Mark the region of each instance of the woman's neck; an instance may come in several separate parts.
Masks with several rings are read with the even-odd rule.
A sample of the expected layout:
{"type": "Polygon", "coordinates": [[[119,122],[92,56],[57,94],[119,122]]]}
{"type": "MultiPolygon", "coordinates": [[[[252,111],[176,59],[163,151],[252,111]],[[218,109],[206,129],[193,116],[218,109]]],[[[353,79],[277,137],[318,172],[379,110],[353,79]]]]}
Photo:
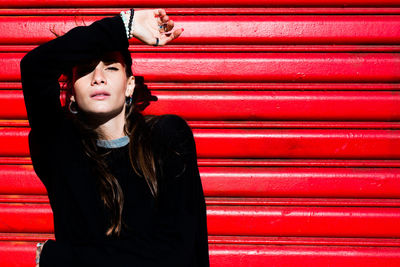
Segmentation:
{"type": "Polygon", "coordinates": [[[120,138],[124,136],[125,136],[124,130],[125,122],[125,118],[124,113],[121,112],[119,115],[113,118],[98,126],[96,130],[99,133],[103,140],[112,140],[120,138]]]}
{"type": "Polygon", "coordinates": [[[124,128],[125,126],[125,108],[120,113],[115,116],[90,118],[87,118],[87,121],[90,122],[91,126],[99,135],[99,139],[106,140],[112,140],[120,138],[125,136],[124,128]]]}

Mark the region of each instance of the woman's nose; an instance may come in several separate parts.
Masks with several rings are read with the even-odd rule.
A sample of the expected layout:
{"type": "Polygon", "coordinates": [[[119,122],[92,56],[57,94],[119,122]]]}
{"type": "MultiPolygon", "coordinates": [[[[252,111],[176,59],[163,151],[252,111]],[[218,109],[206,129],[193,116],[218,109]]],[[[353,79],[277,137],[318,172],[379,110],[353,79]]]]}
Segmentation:
{"type": "Polygon", "coordinates": [[[99,85],[103,83],[103,84],[107,84],[107,81],[103,71],[103,67],[97,65],[93,72],[91,84],[93,87],[95,84],[99,85]]]}

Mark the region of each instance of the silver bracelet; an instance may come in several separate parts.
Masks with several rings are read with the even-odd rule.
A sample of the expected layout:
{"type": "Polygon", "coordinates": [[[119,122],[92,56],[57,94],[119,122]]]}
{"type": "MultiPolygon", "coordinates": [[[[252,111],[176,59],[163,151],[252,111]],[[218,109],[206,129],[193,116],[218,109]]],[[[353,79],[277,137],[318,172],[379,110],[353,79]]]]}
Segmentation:
{"type": "Polygon", "coordinates": [[[39,264],[40,260],[40,256],[42,248],[42,247],[45,242],[39,242],[38,244],[37,242],[37,246],[36,244],[37,248],[36,251],[39,252],[36,257],[36,264],[39,264]]]}
{"type": "Polygon", "coordinates": [[[132,20],[132,29],[130,33],[129,30],[129,20],[128,22],[127,17],[130,17],[131,13],[131,11],[129,10],[127,11],[122,11],[121,10],[120,15],[123,21],[125,27],[126,35],[128,39],[132,38],[133,36],[131,32],[133,31],[134,17],[132,20]]]}

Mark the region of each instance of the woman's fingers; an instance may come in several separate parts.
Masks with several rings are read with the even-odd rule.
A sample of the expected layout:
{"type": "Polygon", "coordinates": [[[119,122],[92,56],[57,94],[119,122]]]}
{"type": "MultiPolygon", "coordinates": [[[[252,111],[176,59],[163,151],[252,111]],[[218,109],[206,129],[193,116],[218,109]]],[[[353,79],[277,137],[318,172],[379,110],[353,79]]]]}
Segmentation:
{"type": "Polygon", "coordinates": [[[160,17],[166,15],[166,13],[164,9],[158,9],[154,10],[154,13],[155,17],[160,17]]]}
{"type": "Polygon", "coordinates": [[[172,30],[174,26],[174,24],[173,20],[169,20],[166,25],[165,27],[165,31],[168,32],[172,30]]]}
{"type": "Polygon", "coordinates": [[[169,16],[167,15],[163,16],[162,15],[161,19],[163,23],[167,23],[169,20],[169,16]]]}
{"type": "Polygon", "coordinates": [[[163,9],[158,9],[154,11],[154,15],[157,19],[158,23],[158,25],[161,25],[167,23],[169,19],[168,15],[167,15],[165,10],[163,9]]]}
{"type": "Polygon", "coordinates": [[[158,25],[160,29],[160,32],[168,32],[172,30],[174,26],[174,22],[173,21],[169,19],[169,17],[164,9],[156,9],[154,12],[155,17],[157,17],[158,25]]]}
{"type": "Polygon", "coordinates": [[[155,9],[153,10],[140,10],[134,15],[136,16],[135,21],[134,35],[136,38],[149,45],[159,46],[163,46],[173,40],[179,37],[183,31],[183,29],[174,29],[174,21],[171,19],[169,17],[164,9],[155,9]]]}
{"type": "Polygon", "coordinates": [[[158,46],[163,46],[173,40],[179,37],[182,33],[184,29],[182,28],[174,31],[169,35],[168,36],[166,35],[161,36],[158,46]]]}
{"type": "Polygon", "coordinates": [[[160,33],[164,33],[168,32],[167,33],[172,30],[174,26],[174,22],[171,20],[167,21],[169,22],[163,24],[159,26],[159,29],[160,33]]]}

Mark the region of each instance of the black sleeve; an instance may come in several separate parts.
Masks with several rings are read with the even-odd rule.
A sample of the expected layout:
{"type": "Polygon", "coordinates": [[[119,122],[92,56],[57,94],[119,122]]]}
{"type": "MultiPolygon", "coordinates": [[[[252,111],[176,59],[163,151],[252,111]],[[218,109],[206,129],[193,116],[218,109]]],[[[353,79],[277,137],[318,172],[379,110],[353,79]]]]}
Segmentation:
{"type": "Polygon", "coordinates": [[[196,148],[192,130],[183,119],[176,115],[165,115],[157,124],[158,137],[166,142],[181,155],[181,159],[186,166],[179,176],[175,176],[175,172],[167,170],[165,174],[168,179],[162,184],[159,213],[154,231],[149,235],[135,236],[127,240],[107,240],[101,243],[85,244],[71,244],[61,243],[50,240],[44,245],[40,261],[40,267],[69,267],[73,266],[122,267],[126,266],[135,267],[170,267],[204,267],[209,266],[208,244],[205,201],[197,163],[196,148]]]}
{"type": "Polygon", "coordinates": [[[29,124],[31,129],[28,137],[31,157],[36,172],[46,188],[50,188],[51,180],[42,166],[53,160],[53,149],[53,144],[63,138],[68,137],[68,143],[72,140],[71,135],[73,131],[71,123],[66,120],[60,101],[60,89],[59,78],[79,62],[96,58],[102,53],[116,50],[127,49],[129,45],[122,19],[118,16],[104,18],[95,22],[88,26],[75,27],[62,36],[56,38],[37,47],[25,55],[20,62],[21,82],[29,124]]]}
{"type": "Polygon", "coordinates": [[[95,58],[104,52],[125,49],[129,46],[128,40],[126,36],[124,24],[120,16],[117,16],[104,18],[95,22],[88,26],[79,26],[72,29],[65,34],[37,47],[25,55],[20,62],[21,79],[23,92],[29,123],[32,131],[38,131],[37,135],[50,135],[64,119],[60,101],[60,86],[58,80],[62,74],[69,70],[79,62],[95,58]]]}

